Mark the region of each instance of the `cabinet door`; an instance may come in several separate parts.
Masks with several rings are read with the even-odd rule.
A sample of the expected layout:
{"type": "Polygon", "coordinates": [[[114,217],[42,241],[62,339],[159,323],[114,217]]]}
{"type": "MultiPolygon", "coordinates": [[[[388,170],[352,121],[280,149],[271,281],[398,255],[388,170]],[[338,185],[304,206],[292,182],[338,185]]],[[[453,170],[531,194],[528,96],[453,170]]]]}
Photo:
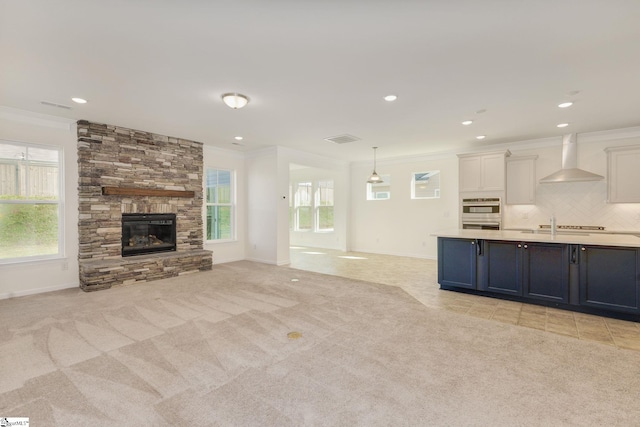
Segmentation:
{"type": "Polygon", "coordinates": [[[632,248],[593,246],[581,246],[580,257],[580,304],[582,305],[623,312],[639,312],[639,283],[638,278],[639,250],[632,248]]]}
{"type": "Polygon", "coordinates": [[[513,295],[522,295],[521,278],[521,249],[522,244],[518,242],[506,241],[483,240],[482,273],[480,288],[483,290],[513,295]]]}
{"type": "Polygon", "coordinates": [[[640,202],[640,187],[638,183],[640,180],[640,168],[637,167],[640,163],[640,146],[633,146],[629,147],[615,147],[607,149],[608,163],[608,183],[608,201],[611,203],[625,203],[640,202]]]}
{"type": "Polygon", "coordinates": [[[569,245],[564,244],[528,243],[523,243],[523,294],[528,297],[543,300],[569,303],[569,245]]]}
{"type": "Polygon", "coordinates": [[[438,237],[438,283],[444,287],[448,286],[465,288],[470,289],[476,289],[476,240],[466,239],[443,238],[438,237]]]}
{"type": "Polygon", "coordinates": [[[481,189],[481,184],[480,179],[482,171],[482,162],[480,156],[476,156],[474,157],[463,157],[459,159],[459,191],[476,191],[481,189]]]}
{"type": "Polygon", "coordinates": [[[535,198],[536,181],[535,170],[535,160],[537,156],[517,159],[513,158],[508,159],[506,165],[506,204],[535,204],[535,198]]]}
{"type": "Polygon", "coordinates": [[[505,154],[492,154],[490,155],[484,155],[480,158],[482,163],[481,170],[481,190],[486,191],[501,191],[505,189],[505,154]]]}

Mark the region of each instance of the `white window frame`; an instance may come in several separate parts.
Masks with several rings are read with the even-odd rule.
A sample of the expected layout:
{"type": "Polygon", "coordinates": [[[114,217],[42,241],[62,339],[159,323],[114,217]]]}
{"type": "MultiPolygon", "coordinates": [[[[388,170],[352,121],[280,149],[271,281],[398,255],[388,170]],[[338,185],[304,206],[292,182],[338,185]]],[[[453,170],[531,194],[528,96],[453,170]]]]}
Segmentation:
{"type": "Polygon", "coordinates": [[[314,195],[315,193],[314,202],[314,220],[315,226],[314,231],[321,233],[333,232],[335,227],[335,216],[334,217],[334,221],[331,228],[320,228],[320,208],[325,207],[332,207],[334,215],[335,215],[335,196],[334,179],[321,179],[314,182],[315,186],[314,195]],[[328,183],[331,182],[331,205],[321,205],[320,197],[321,191],[321,183],[328,183]]]}
{"type": "Polygon", "coordinates": [[[204,174],[204,188],[205,192],[204,197],[204,210],[203,214],[204,218],[204,235],[206,243],[226,243],[236,241],[237,232],[236,227],[236,175],[236,171],[232,169],[222,168],[211,166],[206,166],[204,174]],[[208,206],[217,207],[230,207],[230,219],[231,237],[223,239],[207,239],[209,223],[207,219],[208,206]],[[229,172],[230,176],[230,203],[208,202],[207,199],[208,188],[207,181],[208,171],[229,172]]]}
{"type": "Polygon", "coordinates": [[[411,176],[411,199],[420,200],[436,199],[440,198],[440,170],[429,170],[431,171],[413,172],[411,176]],[[438,188],[434,190],[434,196],[430,197],[422,197],[416,196],[416,186],[418,185],[416,179],[416,175],[424,175],[426,174],[430,174],[430,176],[438,175],[438,188]]]}
{"type": "MultiPolygon", "coordinates": [[[[26,256],[0,259],[0,265],[47,260],[60,259],[65,257],[65,232],[64,228],[65,220],[65,207],[64,178],[65,174],[64,165],[64,150],[62,147],[0,139],[0,144],[6,144],[26,147],[26,161],[29,162],[28,157],[28,152],[29,148],[36,148],[49,150],[58,152],[58,181],[57,185],[58,197],[57,201],[42,199],[16,200],[0,199],[0,204],[13,205],[32,205],[49,204],[58,206],[58,235],[57,239],[58,247],[57,253],[53,254],[26,256]]],[[[26,190],[28,194],[30,175],[27,171],[26,178],[27,181],[26,190]]]]}
{"type": "Polygon", "coordinates": [[[293,193],[294,199],[294,231],[299,232],[313,232],[315,228],[314,213],[314,185],[313,180],[303,180],[294,183],[294,189],[293,193]],[[311,222],[309,228],[300,228],[300,212],[301,208],[308,208],[311,222]],[[308,204],[301,205],[301,198],[299,192],[300,185],[304,184],[308,184],[309,189],[309,199],[308,204]]]}
{"type": "Polygon", "coordinates": [[[366,200],[373,201],[390,200],[391,196],[391,174],[379,174],[379,175],[383,182],[381,183],[367,183],[366,188],[366,200]],[[375,191],[376,188],[381,188],[386,189],[383,191],[375,191]],[[389,187],[388,189],[385,187],[389,187]]]}
{"type": "Polygon", "coordinates": [[[332,233],[335,229],[335,180],[331,178],[325,178],[321,179],[302,179],[298,181],[290,181],[290,209],[293,209],[293,214],[289,216],[293,218],[293,224],[290,224],[290,230],[305,233],[309,232],[316,233],[332,233]],[[320,207],[325,207],[330,206],[334,209],[334,222],[332,228],[320,229],[319,216],[320,207]],[[332,205],[321,206],[320,204],[319,187],[321,182],[331,182],[332,196],[332,205]],[[299,224],[301,207],[309,208],[311,220],[310,228],[300,229],[299,224]],[[300,184],[310,184],[309,205],[300,205],[300,197],[298,190],[300,184]]]}

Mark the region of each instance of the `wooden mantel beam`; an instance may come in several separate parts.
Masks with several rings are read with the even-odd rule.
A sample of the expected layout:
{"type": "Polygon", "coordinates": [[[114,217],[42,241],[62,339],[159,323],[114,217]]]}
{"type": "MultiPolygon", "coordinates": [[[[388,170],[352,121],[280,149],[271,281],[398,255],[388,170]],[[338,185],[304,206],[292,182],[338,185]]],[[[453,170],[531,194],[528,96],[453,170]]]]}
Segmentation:
{"type": "Polygon", "coordinates": [[[121,187],[102,186],[102,195],[139,196],[171,197],[192,198],[196,195],[194,191],[173,190],[156,189],[121,187]]]}

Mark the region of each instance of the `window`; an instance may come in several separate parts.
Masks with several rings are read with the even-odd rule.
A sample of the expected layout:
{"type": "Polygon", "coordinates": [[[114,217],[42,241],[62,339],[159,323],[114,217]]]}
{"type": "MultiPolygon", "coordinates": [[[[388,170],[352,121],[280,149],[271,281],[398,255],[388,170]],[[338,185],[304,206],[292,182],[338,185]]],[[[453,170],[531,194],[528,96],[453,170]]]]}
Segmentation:
{"type": "Polygon", "coordinates": [[[290,190],[293,194],[293,201],[290,200],[290,227],[295,231],[305,231],[326,232],[334,230],[334,184],[333,180],[326,180],[297,182],[292,183],[290,190]]]}
{"type": "Polygon", "coordinates": [[[235,235],[234,207],[235,203],[234,180],[234,174],[232,171],[216,169],[207,169],[206,174],[206,240],[232,240],[235,235]]]}
{"type": "Polygon", "coordinates": [[[440,197],[440,170],[434,171],[412,173],[411,192],[411,199],[431,199],[440,197]]]}
{"type": "Polygon", "coordinates": [[[61,175],[62,171],[62,154],[61,149],[16,142],[0,141],[0,262],[24,259],[40,259],[57,257],[63,254],[62,228],[63,220],[61,175]]]}
{"type": "Polygon", "coordinates": [[[295,224],[294,229],[300,231],[311,230],[313,225],[312,218],[312,182],[298,182],[296,186],[294,205],[295,209],[295,224]]]}
{"type": "Polygon", "coordinates": [[[390,199],[391,191],[391,175],[380,175],[383,182],[372,184],[367,182],[367,200],[383,200],[390,199]]]}
{"type": "Polygon", "coordinates": [[[334,200],[333,181],[326,180],[324,181],[319,181],[317,186],[315,202],[316,210],[316,229],[319,231],[332,231],[334,228],[334,200]]]}

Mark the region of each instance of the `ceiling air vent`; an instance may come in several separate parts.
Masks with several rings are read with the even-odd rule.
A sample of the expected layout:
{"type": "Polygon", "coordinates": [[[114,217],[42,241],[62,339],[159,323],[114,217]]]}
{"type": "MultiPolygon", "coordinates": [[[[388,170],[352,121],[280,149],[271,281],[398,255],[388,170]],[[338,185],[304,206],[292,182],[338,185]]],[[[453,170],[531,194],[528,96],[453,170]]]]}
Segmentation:
{"type": "Polygon", "coordinates": [[[73,108],[72,107],[64,105],[51,102],[47,101],[41,101],[41,104],[48,106],[60,108],[69,110],[73,108]]]}
{"type": "Polygon", "coordinates": [[[342,134],[344,135],[332,136],[334,137],[325,138],[325,140],[336,144],[343,144],[352,142],[360,140],[361,138],[356,137],[352,135],[346,134],[342,134]]]}

